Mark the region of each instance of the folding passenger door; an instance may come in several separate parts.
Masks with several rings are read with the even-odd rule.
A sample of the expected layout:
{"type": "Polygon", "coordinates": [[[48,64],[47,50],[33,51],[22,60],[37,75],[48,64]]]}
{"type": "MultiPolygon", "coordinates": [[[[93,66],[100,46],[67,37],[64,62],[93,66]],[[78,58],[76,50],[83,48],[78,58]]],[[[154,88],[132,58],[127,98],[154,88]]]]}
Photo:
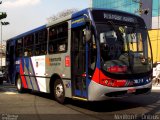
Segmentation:
{"type": "Polygon", "coordinates": [[[73,87],[72,92],[73,96],[79,98],[83,99],[87,98],[87,94],[86,81],[86,66],[85,68],[86,64],[86,50],[84,38],[84,33],[83,31],[84,27],[80,27],[76,28],[72,28],[72,33],[71,54],[72,57],[71,58],[72,65],[71,69],[72,69],[71,71],[72,75],[71,73],[72,79],[72,89],[73,87]]]}

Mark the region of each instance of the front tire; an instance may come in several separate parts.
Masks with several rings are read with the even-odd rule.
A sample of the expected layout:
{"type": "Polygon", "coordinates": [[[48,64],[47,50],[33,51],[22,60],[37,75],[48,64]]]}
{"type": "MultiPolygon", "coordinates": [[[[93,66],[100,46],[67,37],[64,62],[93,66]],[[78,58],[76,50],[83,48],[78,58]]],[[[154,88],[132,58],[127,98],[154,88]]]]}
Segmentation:
{"type": "Polygon", "coordinates": [[[58,79],[57,79],[54,84],[54,96],[56,101],[62,104],[64,103],[65,99],[65,93],[64,86],[62,80],[58,79]]]}
{"type": "Polygon", "coordinates": [[[20,76],[18,76],[16,83],[17,90],[19,93],[23,93],[24,91],[22,84],[22,82],[20,76]]]}

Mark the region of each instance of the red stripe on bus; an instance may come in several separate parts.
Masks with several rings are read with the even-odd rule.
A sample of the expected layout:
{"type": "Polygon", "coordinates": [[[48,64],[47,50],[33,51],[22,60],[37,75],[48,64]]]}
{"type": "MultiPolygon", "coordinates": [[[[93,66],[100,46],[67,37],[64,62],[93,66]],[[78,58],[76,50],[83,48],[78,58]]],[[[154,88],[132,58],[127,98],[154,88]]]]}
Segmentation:
{"type": "Polygon", "coordinates": [[[100,70],[97,68],[96,68],[92,78],[92,80],[96,82],[97,83],[99,83],[100,75],[100,70]]]}
{"type": "Polygon", "coordinates": [[[103,74],[103,72],[97,68],[96,68],[92,78],[92,80],[96,82],[97,83],[98,83],[102,84],[104,80],[109,79],[110,79],[110,78],[103,74]]]}
{"type": "Polygon", "coordinates": [[[22,60],[20,63],[20,72],[22,83],[24,88],[28,88],[25,77],[24,75],[23,77],[24,73],[22,65],[22,60]]]}

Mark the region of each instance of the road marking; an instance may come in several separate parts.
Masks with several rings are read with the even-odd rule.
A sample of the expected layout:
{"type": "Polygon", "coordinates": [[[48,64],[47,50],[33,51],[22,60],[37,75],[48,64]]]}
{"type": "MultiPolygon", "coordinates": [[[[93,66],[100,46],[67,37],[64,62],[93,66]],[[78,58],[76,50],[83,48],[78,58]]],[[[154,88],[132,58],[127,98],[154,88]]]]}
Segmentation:
{"type": "Polygon", "coordinates": [[[80,99],[78,100],[88,101],[86,100],[88,99],[84,98],[73,96],[73,99],[80,99]]]}
{"type": "Polygon", "coordinates": [[[17,94],[19,93],[13,92],[5,92],[1,94],[13,95],[17,94]]]}

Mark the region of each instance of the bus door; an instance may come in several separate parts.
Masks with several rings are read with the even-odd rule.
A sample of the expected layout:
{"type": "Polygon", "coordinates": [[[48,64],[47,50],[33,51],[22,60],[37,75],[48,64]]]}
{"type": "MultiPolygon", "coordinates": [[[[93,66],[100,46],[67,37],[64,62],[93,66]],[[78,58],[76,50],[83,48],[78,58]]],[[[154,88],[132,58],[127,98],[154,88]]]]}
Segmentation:
{"type": "Polygon", "coordinates": [[[9,79],[11,83],[14,83],[15,82],[14,79],[15,78],[14,73],[15,72],[14,67],[14,61],[15,63],[14,56],[15,56],[14,51],[14,46],[9,46],[9,53],[8,51],[9,56],[8,54],[9,60],[8,58],[9,62],[8,66],[9,72],[8,70],[9,74],[8,72],[9,76],[9,79]]]}
{"type": "Polygon", "coordinates": [[[74,97],[87,98],[87,94],[86,79],[86,66],[85,68],[86,64],[86,47],[84,39],[84,33],[83,31],[84,27],[79,27],[81,28],[77,27],[79,28],[73,28],[72,31],[72,41],[71,54],[72,58],[71,56],[72,62],[71,72],[72,80],[72,93],[74,97]]]}

